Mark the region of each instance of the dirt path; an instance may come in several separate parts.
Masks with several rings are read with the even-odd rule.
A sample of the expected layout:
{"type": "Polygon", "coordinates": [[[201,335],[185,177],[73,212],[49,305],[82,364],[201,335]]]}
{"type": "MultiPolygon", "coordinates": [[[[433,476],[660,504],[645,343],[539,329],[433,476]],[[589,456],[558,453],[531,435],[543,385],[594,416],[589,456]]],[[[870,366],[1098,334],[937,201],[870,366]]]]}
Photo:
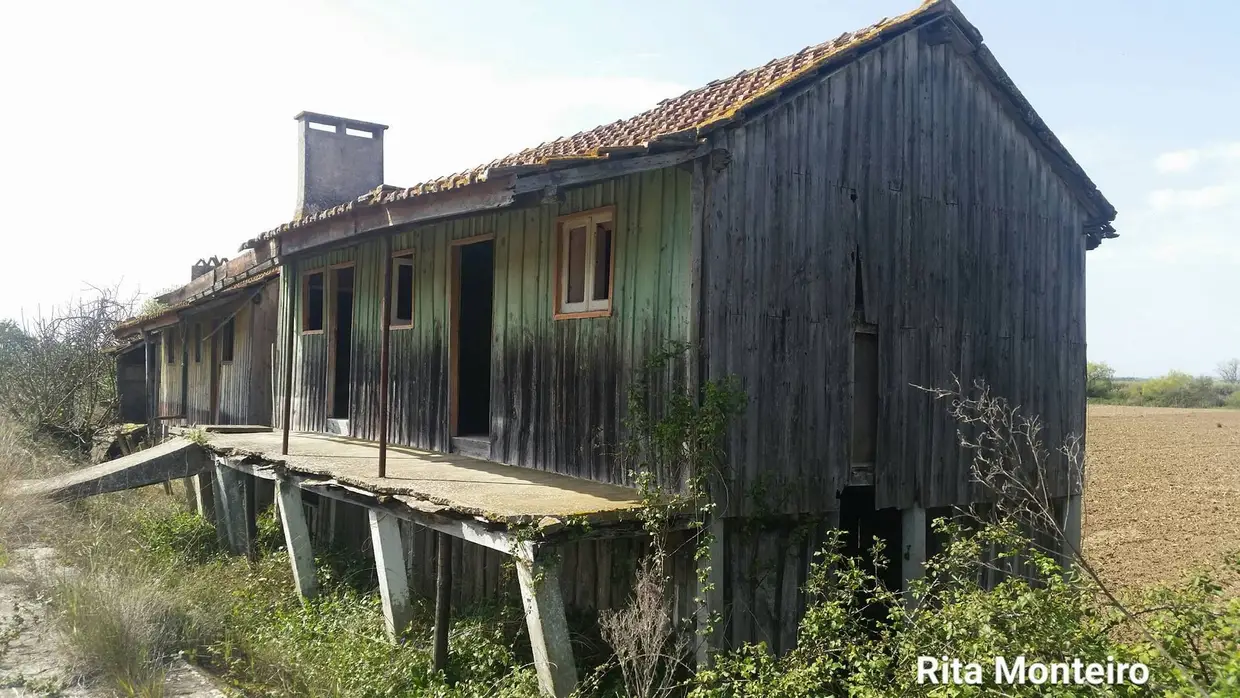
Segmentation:
{"type": "Polygon", "coordinates": [[[1202,567],[1217,567],[1225,554],[1240,550],[1240,410],[1154,408],[1098,405],[1088,407],[1087,470],[1084,515],[1084,552],[1098,567],[1104,579],[1126,588],[1140,588],[1152,583],[1176,581],[1184,572],[1202,567]]]}
{"type": "MultiPolygon", "coordinates": [[[[0,698],[55,696],[66,698],[109,698],[114,694],[106,689],[85,684],[73,671],[71,658],[52,624],[46,600],[32,596],[31,588],[20,580],[22,575],[46,574],[46,568],[53,565],[53,551],[49,548],[28,548],[14,552],[0,580],[0,698]]],[[[224,694],[197,670],[181,661],[169,671],[164,686],[164,698],[226,698],[224,694]]]]}

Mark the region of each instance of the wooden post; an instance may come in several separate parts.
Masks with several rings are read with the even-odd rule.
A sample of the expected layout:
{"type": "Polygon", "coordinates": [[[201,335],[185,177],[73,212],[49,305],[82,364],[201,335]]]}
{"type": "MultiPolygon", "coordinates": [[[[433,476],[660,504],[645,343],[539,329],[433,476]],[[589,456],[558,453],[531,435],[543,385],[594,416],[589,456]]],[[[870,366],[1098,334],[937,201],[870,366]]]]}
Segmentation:
{"type": "Polygon", "coordinates": [[[1082,500],[1082,493],[1068,495],[1065,504],[1065,534],[1061,554],[1063,558],[1061,564],[1066,572],[1074,567],[1076,554],[1081,551],[1082,541],[1082,523],[1083,519],[1082,500]]]}
{"type": "Polygon", "coordinates": [[[926,558],[926,513],[924,508],[916,505],[902,511],[902,571],[903,589],[906,593],[906,605],[913,606],[917,601],[908,592],[910,582],[923,577],[926,558]]]}
{"type": "Polygon", "coordinates": [[[379,378],[379,437],[378,476],[382,478],[386,477],[386,465],[389,411],[389,360],[392,272],[391,236],[386,236],[383,248],[383,291],[381,303],[381,336],[379,378]]]}
{"type": "Polygon", "coordinates": [[[254,528],[253,512],[250,507],[253,489],[248,479],[253,477],[218,462],[214,465],[215,477],[216,500],[219,505],[219,520],[216,527],[223,525],[229,548],[233,554],[243,554],[252,559],[256,556],[256,548],[253,534],[254,528]]]}
{"type": "Polygon", "coordinates": [[[546,695],[565,698],[576,689],[577,677],[560,585],[560,560],[558,555],[537,557],[533,560],[519,554],[515,561],[540,690],[546,695]]]}
{"type": "Polygon", "coordinates": [[[281,271],[288,274],[288,281],[283,286],[287,291],[284,303],[287,307],[288,318],[283,356],[284,367],[282,425],[282,455],[288,455],[291,424],[291,410],[293,386],[293,356],[295,343],[297,300],[299,293],[295,263],[289,260],[281,271]]]}
{"type": "Polygon", "coordinates": [[[299,595],[304,599],[311,598],[317,593],[316,573],[313,552],[304,510],[300,488],[285,478],[281,478],[276,483],[276,493],[279,511],[292,570],[299,595]]]}
{"type": "Polygon", "coordinates": [[[368,509],[371,536],[387,634],[391,641],[397,642],[412,621],[412,610],[409,598],[407,571],[404,562],[398,520],[388,513],[374,509],[368,509]]]}
{"type": "Polygon", "coordinates": [[[144,372],[144,415],[147,431],[147,438],[149,442],[154,443],[153,425],[155,420],[156,411],[153,406],[153,396],[151,376],[151,345],[148,332],[144,328],[141,332],[143,344],[144,372]]]}
{"type": "Polygon", "coordinates": [[[446,669],[448,657],[448,644],[450,627],[452,578],[452,554],[453,540],[451,536],[442,532],[437,532],[437,569],[433,661],[433,671],[442,671],[446,669]]]}
{"type": "Polygon", "coordinates": [[[188,335],[189,325],[188,321],[184,321],[178,325],[178,333],[181,340],[182,358],[181,365],[182,369],[181,384],[181,406],[180,413],[184,424],[188,425],[192,425],[188,409],[188,375],[189,353],[189,337],[188,335]]]}

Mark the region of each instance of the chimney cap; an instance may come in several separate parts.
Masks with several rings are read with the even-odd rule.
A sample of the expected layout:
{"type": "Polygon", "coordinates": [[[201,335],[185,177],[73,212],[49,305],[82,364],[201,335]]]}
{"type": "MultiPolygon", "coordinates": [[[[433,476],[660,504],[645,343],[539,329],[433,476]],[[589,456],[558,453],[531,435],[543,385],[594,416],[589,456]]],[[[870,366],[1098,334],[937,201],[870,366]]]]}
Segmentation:
{"type": "Polygon", "coordinates": [[[387,125],[335,116],[308,111],[301,111],[293,118],[298,121],[308,122],[369,132],[378,136],[389,127],[387,125]]]}

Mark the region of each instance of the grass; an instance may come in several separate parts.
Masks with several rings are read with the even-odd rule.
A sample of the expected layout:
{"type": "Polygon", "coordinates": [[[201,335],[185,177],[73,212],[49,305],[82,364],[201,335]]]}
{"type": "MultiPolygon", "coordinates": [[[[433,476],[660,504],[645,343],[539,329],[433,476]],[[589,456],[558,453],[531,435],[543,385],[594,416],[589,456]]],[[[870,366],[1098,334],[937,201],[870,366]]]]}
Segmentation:
{"type": "MultiPolygon", "coordinates": [[[[386,641],[372,560],[356,551],[328,551],[316,558],[322,590],[318,598],[304,603],[296,593],[280,530],[270,515],[260,518],[259,557],[254,563],[222,553],[212,524],[183,509],[183,498],[155,488],[99,496],[69,507],[19,500],[0,494],[0,545],[9,550],[38,542],[56,548],[63,572],[29,581],[52,601],[53,611],[81,674],[123,696],[157,698],[163,694],[164,673],[179,656],[200,664],[246,695],[272,697],[500,696],[513,698],[538,695],[518,599],[455,610],[447,672],[431,671],[432,608],[420,604],[405,642],[395,646],[386,641]]],[[[0,481],[73,467],[51,453],[34,452],[0,424],[0,481]]]]}

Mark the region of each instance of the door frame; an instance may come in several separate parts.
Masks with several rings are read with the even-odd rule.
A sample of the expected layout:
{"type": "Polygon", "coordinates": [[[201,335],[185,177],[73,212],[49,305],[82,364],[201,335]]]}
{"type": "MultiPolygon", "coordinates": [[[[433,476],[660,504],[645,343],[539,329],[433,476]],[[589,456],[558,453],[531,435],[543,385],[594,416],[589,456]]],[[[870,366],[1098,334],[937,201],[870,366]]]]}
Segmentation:
{"type": "MultiPolygon", "coordinates": [[[[322,268],[324,272],[324,328],[323,332],[326,343],[327,367],[325,378],[326,384],[324,409],[325,420],[342,419],[332,415],[335,397],[336,342],[338,311],[336,281],[336,272],[341,269],[354,268],[353,285],[353,317],[352,321],[355,326],[356,316],[357,274],[355,261],[347,261],[328,265],[322,268]]],[[[347,422],[351,416],[351,405],[345,409],[348,414],[343,419],[347,422]]],[[[349,349],[350,354],[353,348],[351,342],[349,349]]],[[[351,423],[348,431],[353,432],[351,423]]]]}
{"type": "MultiPolygon", "coordinates": [[[[450,320],[449,327],[449,438],[458,436],[460,399],[459,392],[459,352],[461,269],[461,247],[468,245],[495,240],[495,233],[488,233],[449,241],[450,259],[450,271],[448,280],[449,316],[450,320]]],[[[493,254],[493,267],[497,260],[493,254]]],[[[495,313],[492,308],[492,322],[495,313]]]]}

